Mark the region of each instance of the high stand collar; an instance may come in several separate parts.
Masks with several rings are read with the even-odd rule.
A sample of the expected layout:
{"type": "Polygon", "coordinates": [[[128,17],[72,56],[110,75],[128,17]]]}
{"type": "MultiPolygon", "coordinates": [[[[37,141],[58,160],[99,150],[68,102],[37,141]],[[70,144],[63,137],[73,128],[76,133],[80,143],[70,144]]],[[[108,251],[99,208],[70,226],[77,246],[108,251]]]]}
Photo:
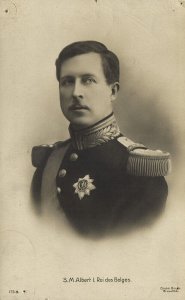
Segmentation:
{"type": "Polygon", "coordinates": [[[117,137],[120,136],[120,131],[117,122],[113,113],[110,114],[110,115],[93,125],[84,129],[76,130],[70,125],[69,128],[69,132],[72,140],[72,144],[75,149],[79,150],[83,150],[89,148],[95,147],[111,140],[112,140],[117,137]]]}

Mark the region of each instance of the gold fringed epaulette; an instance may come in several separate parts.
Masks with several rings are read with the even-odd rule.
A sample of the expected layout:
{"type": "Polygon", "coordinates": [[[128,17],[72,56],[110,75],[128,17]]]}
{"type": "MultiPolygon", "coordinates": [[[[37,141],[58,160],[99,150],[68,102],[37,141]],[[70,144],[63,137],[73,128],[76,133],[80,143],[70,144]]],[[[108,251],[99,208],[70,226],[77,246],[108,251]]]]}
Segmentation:
{"type": "Polygon", "coordinates": [[[129,153],[129,155],[127,165],[127,171],[130,175],[141,176],[149,176],[153,177],[160,176],[165,176],[169,174],[171,170],[171,160],[170,155],[168,152],[164,152],[160,150],[151,150],[146,148],[143,144],[139,144],[135,143],[131,140],[123,136],[119,138],[118,137],[118,141],[126,147],[129,153]]]}

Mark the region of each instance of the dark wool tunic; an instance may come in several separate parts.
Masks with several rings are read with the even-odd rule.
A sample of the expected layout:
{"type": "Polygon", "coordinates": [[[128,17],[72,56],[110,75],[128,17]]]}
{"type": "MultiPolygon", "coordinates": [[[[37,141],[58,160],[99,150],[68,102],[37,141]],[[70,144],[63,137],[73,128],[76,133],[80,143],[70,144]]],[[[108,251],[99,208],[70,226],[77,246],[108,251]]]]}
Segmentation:
{"type": "Polygon", "coordinates": [[[132,176],[127,174],[127,169],[128,151],[115,139],[99,146],[79,151],[74,150],[72,146],[70,146],[60,166],[56,179],[56,184],[61,190],[58,196],[61,206],[69,219],[79,230],[86,231],[93,229],[98,231],[110,227],[117,225],[121,223],[136,222],[160,212],[164,205],[167,194],[167,185],[163,177],[132,176]],[[83,179],[87,174],[91,180],[92,178],[95,189],[91,190],[89,195],[85,195],[81,200],[76,192],[74,193],[75,189],[73,185],[78,182],[79,177],[83,179]],[[78,155],[78,158],[74,161],[69,158],[75,153],[78,155]],[[59,176],[61,170],[66,170],[66,176],[59,176]]]}
{"type": "MultiPolygon", "coordinates": [[[[155,177],[145,176],[136,176],[127,174],[127,167],[128,153],[125,147],[118,142],[117,138],[95,147],[82,150],[76,150],[70,145],[62,160],[56,175],[56,188],[59,188],[57,195],[61,206],[72,225],[78,230],[84,233],[94,231],[98,233],[102,232],[119,225],[135,225],[147,221],[156,216],[162,211],[166,200],[168,188],[164,177],[160,176],[155,177]],[[90,190],[89,195],[85,194],[81,200],[76,192],[73,185],[78,182],[79,178],[83,179],[87,174],[93,181],[94,189],[90,190]]],[[[33,179],[32,187],[34,195],[38,202],[42,180],[44,165],[38,168],[33,179]]],[[[85,189],[88,182],[84,179],[80,187],[85,189]]],[[[63,148],[63,143],[58,146],[63,148]]]]}
{"type": "Polygon", "coordinates": [[[32,157],[33,165],[37,167],[32,183],[32,190],[35,201],[39,203],[41,194],[41,190],[45,189],[45,185],[49,184],[53,182],[55,192],[61,207],[73,227],[82,233],[90,233],[88,232],[102,233],[113,229],[117,227],[122,227],[133,226],[150,222],[163,210],[167,196],[168,188],[165,179],[161,174],[165,174],[167,169],[166,158],[162,156],[161,151],[147,151],[143,145],[133,143],[129,144],[129,140],[121,135],[113,116],[111,115],[100,123],[92,128],[79,132],[75,135],[71,134],[71,139],[65,142],[59,142],[54,145],[48,146],[38,146],[33,148],[33,155],[32,157]],[[134,152],[136,148],[141,148],[140,152],[134,152]],[[43,178],[49,178],[49,181],[43,181],[43,178]],[[145,158],[142,151],[147,154],[145,158]],[[120,136],[123,142],[119,140],[120,136]],[[159,156],[163,158],[160,161],[159,156]]]}

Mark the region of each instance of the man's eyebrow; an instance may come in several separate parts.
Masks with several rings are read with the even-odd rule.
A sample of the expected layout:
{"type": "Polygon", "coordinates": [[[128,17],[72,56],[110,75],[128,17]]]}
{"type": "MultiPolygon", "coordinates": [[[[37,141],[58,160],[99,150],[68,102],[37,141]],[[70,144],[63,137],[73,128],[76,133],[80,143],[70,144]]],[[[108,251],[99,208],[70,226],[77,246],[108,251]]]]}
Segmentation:
{"type": "Polygon", "coordinates": [[[70,75],[66,75],[60,78],[60,80],[62,80],[68,78],[74,78],[74,76],[70,75]]]}
{"type": "Polygon", "coordinates": [[[91,73],[85,73],[87,74],[82,74],[82,77],[96,77],[96,75],[91,73]]]}
{"type": "MultiPolygon", "coordinates": [[[[96,79],[97,76],[95,74],[91,73],[83,73],[78,76],[80,77],[95,77],[96,79]]],[[[66,76],[62,76],[60,79],[60,80],[75,78],[75,76],[73,75],[65,75],[66,76]]]]}

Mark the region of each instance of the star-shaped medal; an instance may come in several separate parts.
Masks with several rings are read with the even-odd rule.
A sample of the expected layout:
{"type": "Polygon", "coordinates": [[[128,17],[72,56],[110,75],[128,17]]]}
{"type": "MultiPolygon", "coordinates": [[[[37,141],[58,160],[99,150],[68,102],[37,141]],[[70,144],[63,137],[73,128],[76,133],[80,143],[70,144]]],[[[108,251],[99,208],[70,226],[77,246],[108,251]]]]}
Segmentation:
{"type": "Polygon", "coordinates": [[[95,189],[96,189],[95,185],[91,183],[95,180],[89,178],[91,177],[88,175],[87,174],[84,178],[80,178],[77,180],[79,181],[74,184],[73,185],[74,189],[75,187],[75,193],[78,194],[80,200],[86,195],[90,195],[90,191],[94,190],[95,189]]]}

